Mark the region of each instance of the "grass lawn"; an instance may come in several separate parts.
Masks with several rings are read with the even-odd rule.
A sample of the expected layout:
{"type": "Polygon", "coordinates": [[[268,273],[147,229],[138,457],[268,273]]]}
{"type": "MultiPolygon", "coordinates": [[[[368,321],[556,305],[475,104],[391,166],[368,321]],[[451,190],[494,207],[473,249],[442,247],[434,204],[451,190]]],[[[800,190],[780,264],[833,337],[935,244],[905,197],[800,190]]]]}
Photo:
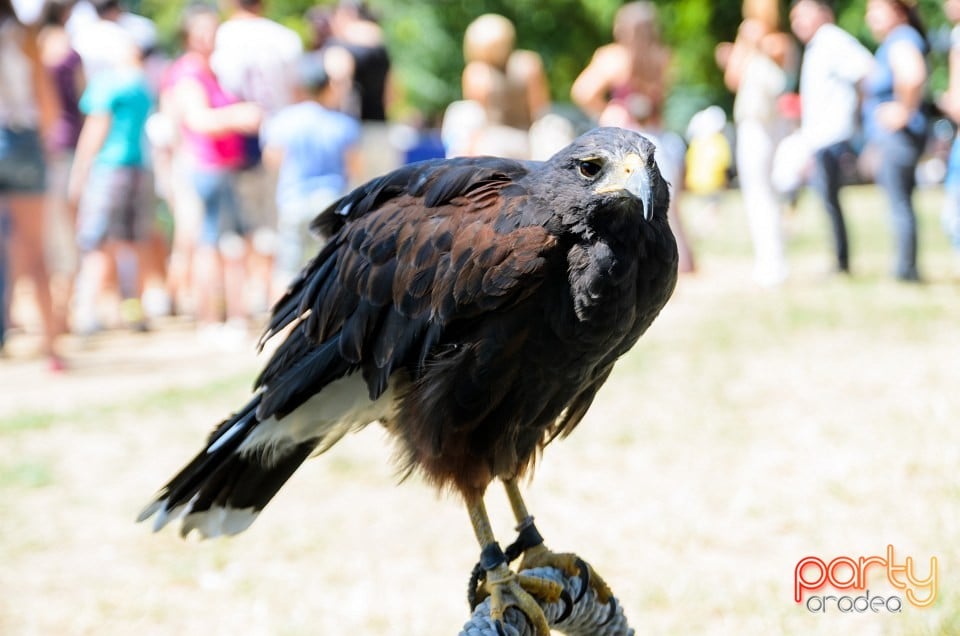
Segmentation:
{"type": "MultiPolygon", "coordinates": [[[[610,583],[638,634],[960,634],[960,390],[960,289],[956,262],[939,227],[940,190],[918,192],[924,285],[905,286],[889,279],[892,250],[885,204],[874,187],[855,187],[843,191],[851,226],[853,278],[831,277],[825,215],[809,196],[787,217],[791,279],[779,290],[761,290],[750,284],[751,249],[737,192],[729,193],[715,212],[692,198],[682,206],[697,252],[699,273],[681,279],[675,297],[638,346],[623,359],[574,436],[548,448],[526,497],[549,546],[581,553],[610,583]],[[842,613],[835,604],[818,614],[793,601],[795,566],[803,557],[884,557],[890,544],[899,564],[911,556],[915,575],[927,577],[931,556],[938,560],[938,597],[931,608],[915,608],[879,566],[867,570],[870,595],[903,598],[901,612],[842,613]]],[[[185,543],[172,531],[154,535],[132,520],[153,491],[198,449],[207,431],[243,400],[260,361],[250,351],[223,353],[198,345],[190,329],[171,323],[148,335],[114,334],[92,344],[68,343],[75,368],[63,378],[50,378],[39,362],[16,354],[0,366],[0,634],[291,635],[354,633],[394,636],[449,636],[468,618],[464,591],[478,553],[466,514],[454,497],[438,496],[414,478],[398,486],[389,440],[373,426],[305,465],[247,533],[229,540],[185,543]]],[[[512,540],[510,509],[496,487],[487,499],[501,541],[512,540]]],[[[810,596],[858,596],[863,592],[827,586],[810,596]]]]}

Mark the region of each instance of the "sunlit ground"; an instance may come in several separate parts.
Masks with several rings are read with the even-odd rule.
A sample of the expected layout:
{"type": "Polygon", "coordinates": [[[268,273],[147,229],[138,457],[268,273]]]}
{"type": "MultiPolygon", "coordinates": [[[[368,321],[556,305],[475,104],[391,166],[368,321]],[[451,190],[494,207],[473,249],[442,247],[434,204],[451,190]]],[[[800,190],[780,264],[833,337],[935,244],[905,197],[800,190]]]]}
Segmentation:
{"type": "MultiPolygon", "coordinates": [[[[854,278],[829,277],[826,222],[817,204],[806,197],[788,218],[792,278],[781,290],[757,290],[749,280],[751,250],[738,197],[732,192],[713,213],[701,201],[687,200],[683,209],[697,246],[700,272],[684,279],[657,323],[624,360],[573,437],[548,448],[527,497],[550,547],[581,552],[609,581],[638,634],[950,634],[960,632],[960,425],[960,288],[956,263],[939,228],[940,191],[921,191],[917,203],[922,216],[921,262],[928,284],[903,287],[887,277],[892,255],[885,206],[873,187],[844,190],[852,227],[854,278]],[[885,556],[889,544],[925,577],[931,555],[939,560],[938,598],[931,609],[916,609],[877,567],[867,579],[871,596],[904,597],[902,612],[813,613],[793,601],[794,568],[802,557],[885,556]]],[[[478,554],[466,514],[453,497],[438,497],[416,479],[397,485],[389,440],[374,426],[304,466],[248,532],[229,541],[184,542],[171,530],[157,535],[132,520],[153,491],[197,450],[209,429],[244,399],[258,362],[251,351],[226,353],[197,342],[189,328],[173,320],[148,336],[115,333],[86,344],[68,343],[75,371],[55,379],[27,355],[29,336],[12,341],[13,358],[0,365],[0,634],[274,635],[361,634],[452,636],[467,618],[466,581],[478,554]]],[[[513,526],[503,494],[495,487],[488,498],[496,530],[509,542],[513,526]]],[[[858,596],[862,591],[828,588],[808,594],[858,596]]]]}

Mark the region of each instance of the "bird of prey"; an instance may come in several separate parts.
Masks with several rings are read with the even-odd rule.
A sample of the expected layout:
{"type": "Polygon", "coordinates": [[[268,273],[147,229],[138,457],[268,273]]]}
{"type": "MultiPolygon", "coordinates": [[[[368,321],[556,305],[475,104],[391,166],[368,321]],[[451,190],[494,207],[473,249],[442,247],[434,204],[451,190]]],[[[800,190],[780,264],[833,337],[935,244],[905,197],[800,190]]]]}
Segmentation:
{"type": "MultiPolygon", "coordinates": [[[[311,227],[328,240],[276,304],[260,345],[272,337],[283,337],[259,375],[251,401],[214,429],[202,451],[162,488],[138,520],[156,515],[155,530],[178,518],[184,535],[194,531],[205,537],[243,532],[304,460],[327,450],[346,434],[378,420],[398,442],[403,468],[440,488],[456,490],[464,498],[481,550],[482,590],[492,596],[492,615],[499,620],[508,605],[518,605],[542,635],[550,631],[534,595],[556,602],[561,596],[560,586],[514,573],[495,539],[484,506],[484,491],[497,478],[504,484],[524,537],[521,568],[552,564],[573,575],[589,567],[573,555],[558,555],[546,549],[523,503],[516,481],[530,471],[537,454],[550,440],[568,435],[583,417],[616,362],[647,329],[670,297],[677,278],[677,247],[667,224],[668,186],[656,167],[653,144],[636,133],[618,128],[598,128],[584,134],[544,163],[480,157],[427,161],[402,167],[355,189],[319,215],[311,227]]],[[[592,584],[605,599],[610,593],[596,577],[592,584]]]]}

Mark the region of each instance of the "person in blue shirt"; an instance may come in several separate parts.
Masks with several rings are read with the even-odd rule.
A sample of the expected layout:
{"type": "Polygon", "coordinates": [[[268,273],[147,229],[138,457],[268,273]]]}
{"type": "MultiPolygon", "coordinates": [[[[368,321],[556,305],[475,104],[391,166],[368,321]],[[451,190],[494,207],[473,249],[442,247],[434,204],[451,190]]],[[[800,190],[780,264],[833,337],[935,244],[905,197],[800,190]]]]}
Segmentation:
{"type": "MultiPolygon", "coordinates": [[[[960,125],[960,0],[943,0],[943,11],[951,24],[948,64],[948,86],[946,92],[942,95],[938,104],[941,109],[955,124],[960,125]]],[[[942,220],[945,231],[953,246],[957,256],[956,273],[960,275],[960,129],[951,146],[944,185],[944,207],[942,211],[942,220]]]]}
{"type": "Polygon", "coordinates": [[[921,107],[928,74],[925,57],[929,49],[923,26],[916,12],[915,0],[869,0],[866,9],[866,22],[874,38],[880,43],[875,55],[874,69],[865,79],[863,89],[864,128],[869,151],[873,153],[874,178],[888,198],[896,245],[895,278],[905,282],[915,282],[920,280],[917,264],[917,223],[912,198],[916,184],[915,171],[926,140],[927,121],[921,107]]]}
{"type": "Polygon", "coordinates": [[[359,144],[361,132],[360,124],[356,119],[335,109],[342,101],[348,78],[333,77],[325,60],[330,51],[319,51],[304,55],[300,63],[302,100],[277,112],[266,124],[262,132],[265,161],[279,166],[276,196],[278,215],[278,243],[274,268],[274,298],[279,294],[304,264],[308,223],[332,202],[345,194],[361,173],[359,144]]]}
{"type": "Polygon", "coordinates": [[[80,109],[86,116],[79,138],[68,186],[69,201],[78,206],[77,241],[82,256],[75,291],[75,331],[88,333],[98,328],[96,303],[112,270],[116,268],[122,300],[121,308],[125,322],[139,330],[146,327],[139,301],[142,290],[140,264],[145,261],[147,243],[155,216],[151,201],[152,191],[142,143],[146,121],[152,107],[152,97],[140,61],[140,51],[131,40],[129,50],[124,52],[121,65],[99,73],[91,79],[80,100],[80,109]]]}

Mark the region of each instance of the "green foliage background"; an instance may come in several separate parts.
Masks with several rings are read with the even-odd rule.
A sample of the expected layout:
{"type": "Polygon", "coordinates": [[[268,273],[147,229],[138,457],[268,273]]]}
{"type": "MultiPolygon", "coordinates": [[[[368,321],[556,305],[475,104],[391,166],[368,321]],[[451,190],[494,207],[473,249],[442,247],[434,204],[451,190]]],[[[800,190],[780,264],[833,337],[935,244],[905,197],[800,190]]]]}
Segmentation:
{"type": "MultiPolygon", "coordinates": [[[[465,27],[480,14],[492,12],[511,18],[518,30],[518,47],[536,50],[543,56],[550,80],[552,97],[560,106],[569,101],[570,85],[598,46],[609,41],[613,16],[622,0],[369,0],[370,7],[380,16],[392,54],[399,99],[394,115],[402,118],[416,111],[432,118],[440,114],[446,105],[460,96],[459,76],[463,66],[461,42],[465,27]]],[[[658,0],[664,39],[674,50],[674,87],[667,110],[668,125],[681,130],[693,112],[713,102],[729,108],[733,98],[724,87],[712,53],[718,42],[732,40],[741,18],[741,3],[736,0],[658,0]]],[[[136,0],[129,3],[132,8],[157,20],[165,47],[175,51],[178,19],[188,0],[136,0]]],[[[308,37],[303,15],[311,6],[332,4],[307,0],[265,0],[267,14],[308,37]]],[[[865,0],[837,0],[838,23],[873,48],[864,23],[865,0]]],[[[944,21],[940,0],[920,0],[920,12],[929,27],[935,45],[943,41],[944,21]]],[[[932,55],[933,91],[939,91],[946,85],[945,55],[932,55]]],[[[788,1],[783,0],[781,13],[787,30],[788,1]]]]}

